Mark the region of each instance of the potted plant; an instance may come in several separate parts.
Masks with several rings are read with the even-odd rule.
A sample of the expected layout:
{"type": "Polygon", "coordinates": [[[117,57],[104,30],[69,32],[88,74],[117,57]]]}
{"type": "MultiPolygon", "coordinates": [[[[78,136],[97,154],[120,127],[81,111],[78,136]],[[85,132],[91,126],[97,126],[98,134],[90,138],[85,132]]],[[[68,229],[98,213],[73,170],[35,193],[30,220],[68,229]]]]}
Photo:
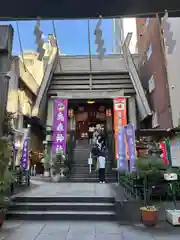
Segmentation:
{"type": "Polygon", "coordinates": [[[47,152],[47,148],[44,153],[43,166],[44,164],[44,177],[49,177],[50,175],[50,157],[48,153],[47,152]]]}
{"type": "Polygon", "coordinates": [[[60,152],[56,155],[53,156],[51,164],[51,176],[53,181],[57,182],[61,181],[59,180],[65,177],[64,172],[65,168],[65,164],[64,163],[66,159],[65,155],[62,151],[60,152]]]}
{"type": "Polygon", "coordinates": [[[143,192],[144,206],[140,208],[142,222],[147,226],[156,226],[158,219],[158,210],[155,206],[151,205],[150,199],[150,195],[154,187],[155,182],[162,177],[163,178],[164,173],[167,167],[167,166],[164,165],[162,160],[157,158],[149,157],[146,157],[142,158],[138,158],[136,161],[136,168],[137,174],[139,177],[143,182],[143,192]]]}
{"type": "Polygon", "coordinates": [[[5,137],[1,137],[3,138],[0,138],[0,227],[2,227],[5,218],[5,214],[8,206],[8,195],[9,189],[13,179],[12,180],[12,175],[10,171],[9,170],[9,162],[11,157],[12,151],[11,147],[10,146],[9,139],[5,137]]]}

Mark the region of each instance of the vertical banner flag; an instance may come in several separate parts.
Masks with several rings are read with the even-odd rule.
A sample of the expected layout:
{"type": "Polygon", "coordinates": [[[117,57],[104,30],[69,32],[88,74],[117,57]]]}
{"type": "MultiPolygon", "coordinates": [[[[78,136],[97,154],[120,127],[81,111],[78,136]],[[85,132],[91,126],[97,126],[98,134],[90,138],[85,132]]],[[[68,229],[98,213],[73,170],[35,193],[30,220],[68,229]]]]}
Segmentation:
{"type": "Polygon", "coordinates": [[[165,142],[160,142],[160,146],[162,151],[162,158],[165,165],[168,165],[169,161],[168,163],[167,152],[167,151],[165,142]]]}
{"type": "Polygon", "coordinates": [[[135,165],[136,151],[135,136],[135,132],[134,125],[132,124],[127,124],[129,125],[125,126],[125,133],[127,141],[128,151],[129,158],[130,164],[130,172],[134,171],[135,169],[135,165]]]}
{"type": "Polygon", "coordinates": [[[27,170],[28,168],[28,159],[29,161],[28,156],[28,140],[27,136],[24,140],[22,151],[21,162],[21,167],[23,170],[27,170]]]}
{"type": "Polygon", "coordinates": [[[65,154],[66,152],[66,145],[67,127],[67,105],[68,101],[65,99],[56,99],[54,100],[53,119],[53,126],[52,149],[52,153],[58,153],[62,150],[65,154]]]}
{"type": "Polygon", "coordinates": [[[167,153],[167,157],[169,165],[172,166],[171,152],[170,141],[168,137],[165,141],[165,144],[167,153]]]}
{"type": "Polygon", "coordinates": [[[118,133],[118,157],[117,168],[120,169],[126,169],[126,156],[125,141],[125,131],[124,126],[120,126],[120,129],[118,133]]]}
{"type": "Polygon", "coordinates": [[[116,160],[118,160],[118,133],[120,129],[120,126],[124,126],[127,125],[127,117],[126,102],[126,98],[120,97],[119,98],[115,98],[113,101],[114,109],[114,124],[115,144],[115,148],[116,160]]]}

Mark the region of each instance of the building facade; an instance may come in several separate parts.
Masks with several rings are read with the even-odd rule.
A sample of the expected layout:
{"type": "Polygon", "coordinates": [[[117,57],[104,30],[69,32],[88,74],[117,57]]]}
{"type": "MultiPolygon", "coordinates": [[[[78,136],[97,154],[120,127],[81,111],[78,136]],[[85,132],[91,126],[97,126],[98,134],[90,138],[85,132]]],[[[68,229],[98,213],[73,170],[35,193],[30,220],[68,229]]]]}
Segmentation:
{"type": "Polygon", "coordinates": [[[173,127],[176,127],[180,125],[180,107],[179,103],[180,83],[179,79],[180,73],[179,63],[180,55],[180,34],[179,32],[180,18],[170,18],[166,17],[162,22],[162,27],[164,31],[165,53],[165,57],[168,81],[170,100],[171,111],[172,121],[173,127]]]}
{"type": "Polygon", "coordinates": [[[173,127],[170,99],[169,92],[169,86],[167,74],[166,62],[166,58],[164,54],[164,39],[162,33],[161,22],[158,16],[153,18],[146,18],[136,19],[137,27],[137,43],[138,49],[140,56],[140,68],[139,72],[141,81],[144,87],[151,106],[153,112],[152,119],[147,123],[146,127],[151,128],[163,128],[167,129],[173,127]]]}
{"type": "Polygon", "coordinates": [[[128,33],[131,32],[132,34],[132,36],[129,47],[131,54],[136,54],[137,52],[137,34],[136,23],[136,19],[134,18],[115,18],[117,19],[113,19],[113,53],[122,53],[121,44],[125,39],[128,33]]]}
{"type": "Polygon", "coordinates": [[[7,101],[8,91],[8,86],[10,77],[9,70],[10,72],[12,53],[13,35],[14,31],[11,25],[1,25],[0,28],[0,100],[1,104],[0,111],[0,136],[4,135],[3,134],[3,127],[2,127],[4,119],[5,110],[7,101]]]}
{"type": "MultiPolygon", "coordinates": [[[[59,143],[73,132],[74,135],[77,139],[88,138],[88,130],[90,125],[102,124],[109,133],[113,140],[115,126],[113,112],[113,102],[120,98],[122,100],[122,104],[126,103],[124,115],[127,123],[133,123],[135,128],[139,128],[137,111],[141,113],[142,118],[149,116],[151,112],[136,70],[139,65],[139,54],[113,54],[107,55],[100,61],[98,56],[91,56],[91,72],[89,64],[89,56],[63,56],[59,55],[57,45],[51,43],[52,34],[50,40],[44,44],[45,54],[40,61],[37,52],[25,52],[22,59],[21,55],[13,59],[11,71],[12,76],[9,87],[9,92],[7,109],[11,112],[15,110],[17,118],[17,123],[15,127],[19,129],[24,128],[25,122],[31,125],[31,147],[33,151],[42,153],[43,149],[43,143],[49,154],[53,153],[54,143],[59,147],[59,143]],[[54,125],[54,118],[63,118],[64,127],[60,122],[57,129],[64,129],[63,136],[61,131],[57,134],[52,134],[57,131],[54,125]],[[42,139],[43,134],[38,131],[37,123],[43,123],[46,135],[46,138],[42,139]],[[62,103],[68,112],[63,117],[56,114],[56,110],[62,109],[62,103]],[[55,106],[57,102],[61,105],[55,106]],[[130,74],[130,70],[134,75],[130,74]]],[[[129,51],[128,46],[124,45],[122,51],[129,51]]],[[[114,151],[114,145],[112,145],[110,150],[114,151]]],[[[113,162],[113,156],[110,152],[110,157],[113,162]]],[[[64,147],[66,141],[64,140],[64,147]]]]}

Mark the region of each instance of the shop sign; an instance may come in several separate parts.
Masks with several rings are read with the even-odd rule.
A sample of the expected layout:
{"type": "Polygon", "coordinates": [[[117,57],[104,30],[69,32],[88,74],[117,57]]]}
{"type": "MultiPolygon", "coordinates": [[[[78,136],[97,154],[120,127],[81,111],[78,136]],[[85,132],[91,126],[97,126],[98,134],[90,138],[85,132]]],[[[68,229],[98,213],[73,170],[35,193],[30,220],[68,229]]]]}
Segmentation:
{"type": "Polygon", "coordinates": [[[53,120],[53,124],[52,128],[53,132],[52,143],[52,153],[54,153],[56,154],[62,151],[65,153],[66,151],[66,146],[67,128],[67,115],[68,101],[65,99],[55,99],[54,102],[53,120]]]}

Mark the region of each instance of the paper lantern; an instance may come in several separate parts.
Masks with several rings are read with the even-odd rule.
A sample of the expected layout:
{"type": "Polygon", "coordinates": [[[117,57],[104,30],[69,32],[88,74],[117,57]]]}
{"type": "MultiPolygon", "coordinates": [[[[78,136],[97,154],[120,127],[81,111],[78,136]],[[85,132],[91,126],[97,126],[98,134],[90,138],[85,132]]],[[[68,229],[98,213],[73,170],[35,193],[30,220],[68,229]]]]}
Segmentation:
{"type": "Polygon", "coordinates": [[[69,109],[68,111],[68,115],[71,119],[74,115],[74,110],[73,109],[69,109]]]}
{"type": "Polygon", "coordinates": [[[108,117],[112,116],[112,112],[111,109],[106,109],[106,116],[108,117]]]}

